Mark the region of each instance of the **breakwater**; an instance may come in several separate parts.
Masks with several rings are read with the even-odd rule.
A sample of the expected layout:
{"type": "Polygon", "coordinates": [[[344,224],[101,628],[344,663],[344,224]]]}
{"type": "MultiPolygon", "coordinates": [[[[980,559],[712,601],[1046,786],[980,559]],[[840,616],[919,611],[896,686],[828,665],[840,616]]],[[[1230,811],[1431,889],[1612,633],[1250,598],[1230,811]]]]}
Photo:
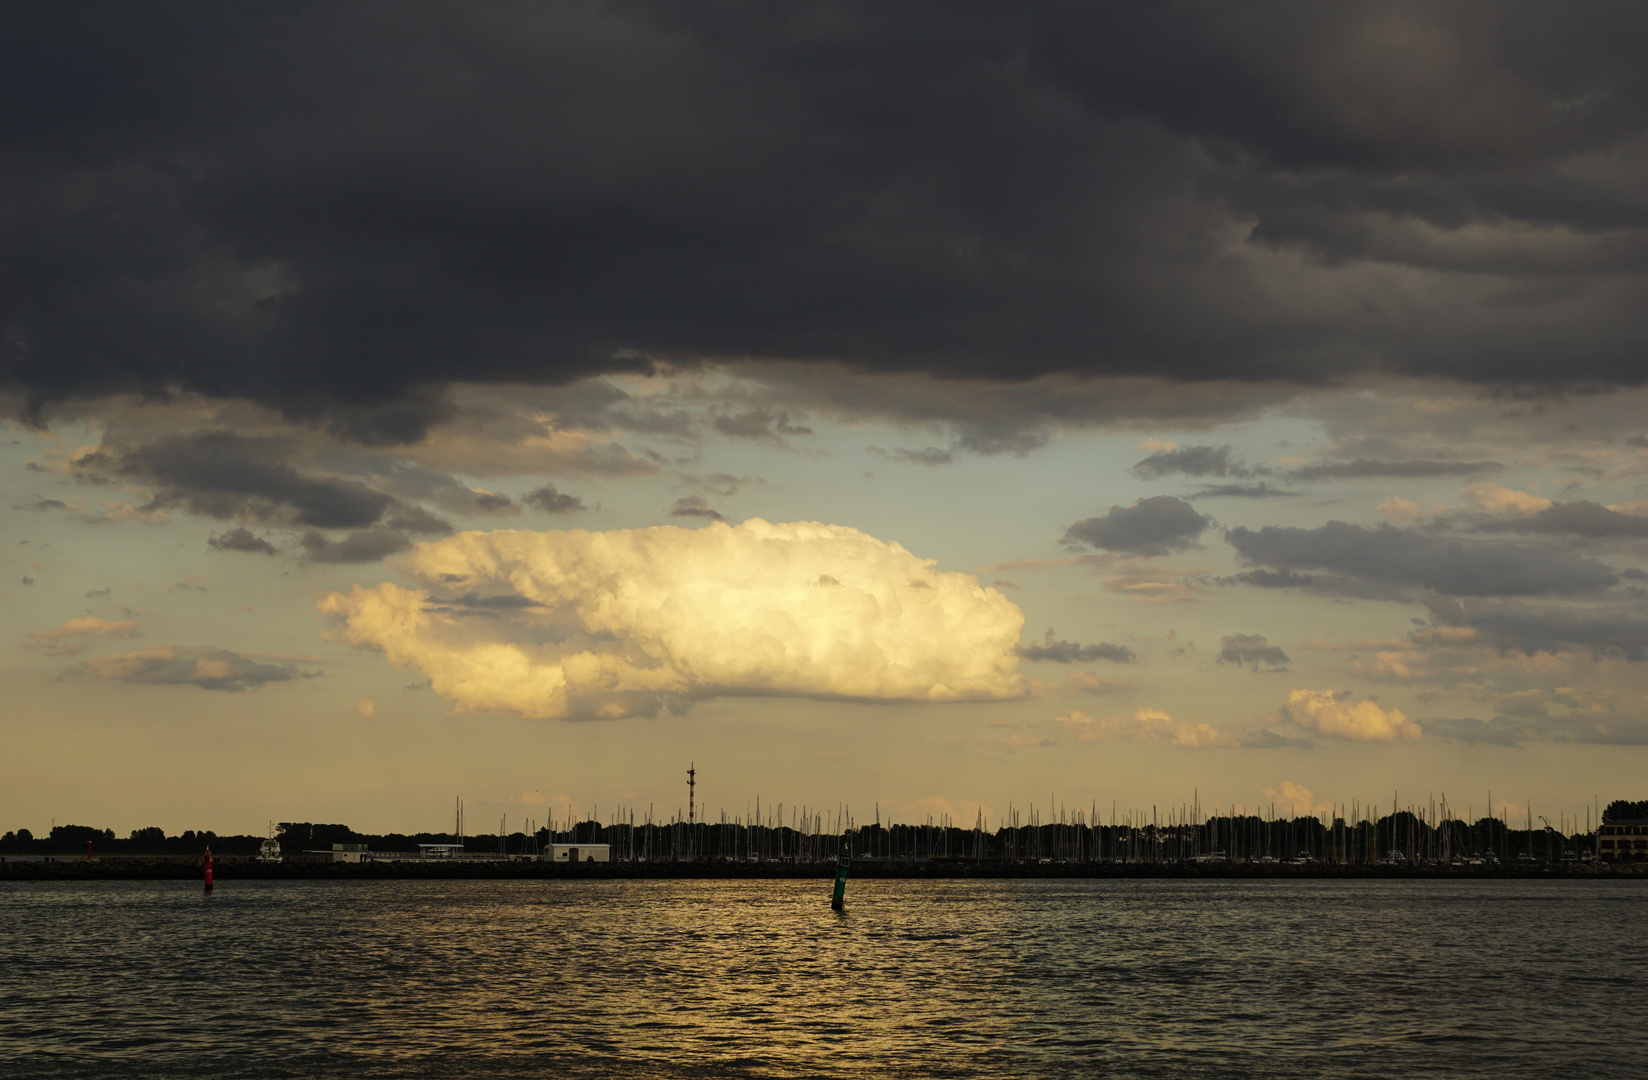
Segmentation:
{"type": "MultiPolygon", "coordinates": [[[[1416,879],[1541,879],[1648,878],[1648,863],[1539,863],[1403,865],[1339,863],[1179,862],[1046,862],[938,860],[854,861],[853,878],[911,880],[1077,879],[1290,880],[1333,879],[1393,880],[1416,879]]],[[[559,864],[528,860],[443,862],[429,861],[350,863],[315,861],[264,862],[229,859],[214,863],[218,884],[255,880],[586,880],[590,881],[680,879],[727,880],[830,880],[835,864],[826,862],[738,862],[719,860],[559,864]]],[[[202,860],[178,858],[0,860],[0,881],[197,880],[202,874],[202,860]]]]}

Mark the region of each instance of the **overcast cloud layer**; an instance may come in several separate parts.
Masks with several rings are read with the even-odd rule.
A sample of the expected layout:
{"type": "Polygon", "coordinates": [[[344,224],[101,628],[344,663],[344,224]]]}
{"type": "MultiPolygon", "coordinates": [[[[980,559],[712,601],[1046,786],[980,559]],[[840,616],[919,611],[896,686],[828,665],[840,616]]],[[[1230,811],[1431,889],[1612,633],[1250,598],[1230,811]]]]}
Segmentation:
{"type": "Polygon", "coordinates": [[[452,408],[439,389],[450,379],[563,381],[582,374],[709,357],[833,359],[868,368],[1016,379],[1052,372],[1318,381],[1360,370],[1440,373],[1483,382],[1641,381],[1648,260],[1648,14],[1640,4],[1090,5],[1051,2],[1012,6],[630,2],[595,5],[12,5],[0,19],[0,155],[0,382],[39,406],[68,396],[177,387],[258,400],[370,441],[414,439],[452,408]]]}

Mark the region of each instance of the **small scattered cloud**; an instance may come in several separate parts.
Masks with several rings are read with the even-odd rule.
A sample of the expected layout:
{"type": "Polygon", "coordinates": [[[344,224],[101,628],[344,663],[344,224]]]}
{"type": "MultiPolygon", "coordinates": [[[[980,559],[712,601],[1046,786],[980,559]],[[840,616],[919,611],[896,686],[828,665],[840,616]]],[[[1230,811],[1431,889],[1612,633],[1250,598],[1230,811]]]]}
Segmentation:
{"type": "Polygon", "coordinates": [[[1454,476],[1471,476],[1501,472],[1504,468],[1503,464],[1493,461],[1456,462],[1431,460],[1412,460],[1390,461],[1364,458],[1340,462],[1326,462],[1294,468],[1288,475],[1295,480],[1392,478],[1397,479],[1419,479],[1454,476]]]}
{"type": "Polygon", "coordinates": [[[1548,508],[1553,504],[1551,500],[1489,482],[1484,481],[1467,487],[1462,494],[1468,508],[1478,512],[1497,516],[1506,515],[1530,516],[1548,508]]]}
{"type": "Polygon", "coordinates": [[[1128,506],[1113,506],[1106,515],[1078,521],[1067,529],[1063,542],[1072,547],[1084,546],[1107,551],[1153,557],[1200,546],[1197,539],[1211,523],[1210,519],[1196,512],[1188,502],[1172,496],[1157,496],[1138,500],[1128,506]]]}
{"type": "Polygon", "coordinates": [[[301,540],[305,561],[327,564],[354,564],[374,562],[409,549],[413,541],[402,532],[382,526],[375,526],[369,529],[353,531],[340,540],[333,540],[317,532],[306,533],[301,540]]]}
{"type": "Polygon", "coordinates": [[[1530,513],[1508,519],[1481,523],[1473,528],[1480,532],[1512,532],[1538,534],[1553,534],[1600,540],[1619,539],[1640,539],[1648,537],[1648,516],[1642,516],[1592,502],[1581,500],[1567,503],[1551,502],[1530,513]]]}
{"type": "Polygon", "coordinates": [[[1160,449],[1131,467],[1132,474],[1143,479],[1152,479],[1173,474],[1192,476],[1248,477],[1255,471],[1233,460],[1231,447],[1192,446],[1180,448],[1175,443],[1171,449],[1160,449]]]}
{"type": "Polygon", "coordinates": [[[1116,560],[1108,556],[1088,556],[1112,560],[1102,569],[1105,573],[1100,585],[1104,591],[1124,596],[1134,603],[1167,604],[1200,602],[1200,594],[1205,591],[1201,581],[1209,571],[1204,567],[1177,567],[1148,559],[1132,559],[1116,560]]]}
{"type": "Polygon", "coordinates": [[[1267,786],[1260,791],[1263,797],[1276,803],[1285,804],[1288,808],[1290,816],[1318,814],[1332,811],[1331,805],[1325,801],[1319,801],[1310,788],[1290,781],[1283,781],[1274,787],[1267,786]]]}
{"type": "Polygon", "coordinates": [[[787,437],[813,434],[812,429],[800,422],[806,418],[798,416],[793,422],[789,412],[753,409],[737,413],[723,413],[713,417],[711,425],[718,433],[733,438],[779,444],[784,444],[787,437]]]}
{"type": "Polygon", "coordinates": [[[31,633],[23,648],[41,650],[50,655],[70,655],[80,652],[87,638],[130,638],[139,634],[137,620],[111,621],[94,616],[84,616],[69,619],[56,628],[31,633]]]}
{"type": "Polygon", "coordinates": [[[1286,671],[1291,660],[1281,647],[1271,644],[1264,636],[1253,634],[1235,634],[1221,638],[1221,647],[1216,662],[1240,667],[1247,666],[1256,671],[1266,668],[1277,671],[1286,671]]]}
{"type": "Polygon", "coordinates": [[[217,551],[256,553],[268,555],[277,555],[277,548],[268,540],[255,534],[245,527],[237,527],[221,535],[210,537],[207,542],[209,547],[217,551]]]}
{"type": "Polygon", "coordinates": [[[744,486],[766,484],[762,477],[736,475],[724,472],[705,474],[677,470],[674,475],[681,485],[724,498],[737,494],[744,486]]]}
{"type": "Polygon", "coordinates": [[[1074,671],[1068,675],[1062,687],[1055,684],[1044,689],[1063,689],[1067,696],[1086,695],[1096,696],[1136,692],[1144,688],[1144,683],[1134,680],[1108,678],[1084,671],[1074,671]]]}
{"type": "Polygon", "coordinates": [[[1265,482],[1254,484],[1230,484],[1205,486],[1192,493],[1192,498],[1233,498],[1260,499],[1284,497],[1298,497],[1300,493],[1275,487],[1265,482]]]}
{"type": "Polygon", "coordinates": [[[84,661],[80,670],[86,674],[111,681],[153,685],[192,685],[206,690],[237,692],[255,689],[271,682],[287,681],[303,675],[297,667],[287,663],[273,664],[261,662],[228,650],[208,646],[188,648],[163,646],[84,661]]]}
{"type": "Polygon", "coordinates": [[[1302,585],[1322,589],[1330,583],[1299,573],[1310,569],[1336,574],[1340,589],[1370,595],[1407,596],[1409,590],[1428,590],[1451,596],[1530,596],[1601,592],[1618,581],[1607,566],[1583,555],[1526,544],[1437,536],[1421,530],[1382,524],[1373,528],[1332,521],[1315,529],[1266,525],[1256,531],[1243,526],[1227,530],[1225,539],[1245,562],[1275,571],[1273,578],[1249,573],[1231,580],[1265,586],[1302,585]]]}
{"type": "Polygon", "coordinates": [[[1121,741],[1158,743],[1189,749],[1234,748],[1250,745],[1247,737],[1218,729],[1206,724],[1177,720],[1163,710],[1147,707],[1138,710],[1130,717],[1095,718],[1077,709],[1057,717],[1054,722],[1066,730],[1077,742],[1100,742],[1121,741]]]}
{"type": "Polygon", "coordinates": [[[893,461],[932,467],[951,465],[955,459],[954,451],[930,446],[920,449],[893,448],[888,450],[872,446],[867,448],[872,452],[893,461]]]}
{"type": "Polygon", "coordinates": [[[1294,689],[1281,707],[1282,715],[1297,726],[1325,736],[1363,742],[1394,742],[1418,740],[1424,732],[1398,709],[1385,710],[1371,700],[1353,702],[1331,691],[1294,689]]]}
{"type": "Polygon", "coordinates": [[[1433,596],[1425,600],[1435,626],[1415,633],[1415,640],[1426,641],[1436,635],[1446,634],[1501,650],[1530,656],[1580,649],[1599,657],[1618,656],[1635,662],[1648,658],[1648,618],[1634,607],[1619,605],[1591,608],[1566,605],[1534,605],[1516,601],[1462,600],[1433,596]]]}
{"type": "Polygon", "coordinates": [[[1128,646],[1103,642],[1084,645],[1055,638],[1053,629],[1049,628],[1046,632],[1042,643],[1020,646],[1019,654],[1023,659],[1065,664],[1086,663],[1104,660],[1121,663],[1136,662],[1137,656],[1128,646]]]}
{"type": "Polygon", "coordinates": [[[1418,504],[1412,501],[1393,496],[1385,499],[1376,508],[1376,512],[1394,524],[1403,525],[1412,523],[1422,517],[1423,512],[1418,504]]]}
{"type": "Polygon", "coordinates": [[[76,477],[95,483],[117,480],[145,485],[154,493],[147,510],[181,506],[194,513],[220,518],[236,518],[324,528],[357,528],[373,524],[398,505],[398,500],[355,481],[305,473],[283,460],[293,449],[289,440],[249,437],[222,430],[170,437],[142,446],[105,445],[76,456],[70,464],[76,477]]]}
{"type": "Polygon", "coordinates": [[[554,485],[547,484],[522,496],[522,502],[543,512],[554,514],[576,513],[586,510],[586,506],[580,497],[558,491],[554,485]]]}
{"type": "Polygon", "coordinates": [[[701,518],[717,521],[725,520],[723,515],[718,511],[712,508],[703,497],[694,495],[680,498],[673,503],[669,513],[672,517],[684,517],[701,518]]]}
{"type": "Polygon", "coordinates": [[[1262,588],[1306,588],[1312,586],[1315,580],[1311,575],[1306,575],[1287,570],[1274,571],[1263,569],[1256,569],[1217,579],[1218,583],[1228,585],[1234,584],[1247,585],[1262,588]]]}
{"type": "Polygon", "coordinates": [[[1517,747],[1538,737],[1534,725],[1529,719],[1501,716],[1485,721],[1472,717],[1436,717],[1425,720],[1425,730],[1431,737],[1453,742],[1510,747],[1517,747]]]}
{"type": "Polygon", "coordinates": [[[356,715],[364,719],[377,719],[377,709],[374,699],[369,697],[357,700],[354,704],[353,710],[356,715]]]}

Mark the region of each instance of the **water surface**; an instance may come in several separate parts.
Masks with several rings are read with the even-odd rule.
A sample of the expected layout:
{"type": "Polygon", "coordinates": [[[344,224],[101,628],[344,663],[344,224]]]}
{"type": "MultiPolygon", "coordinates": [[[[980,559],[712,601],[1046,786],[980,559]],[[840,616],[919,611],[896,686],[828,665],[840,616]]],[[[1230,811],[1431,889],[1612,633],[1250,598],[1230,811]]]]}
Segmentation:
{"type": "Polygon", "coordinates": [[[852,883],[846,915],[829,912],[826,881],[227,881],[210,898],[187,882],[0,883],[0,1075],[847,1077],[1465,1077],[1648,1076],[1648,1025],[1643,1024],[1646,884],[1632,881],[862,881],[852,883]]]}

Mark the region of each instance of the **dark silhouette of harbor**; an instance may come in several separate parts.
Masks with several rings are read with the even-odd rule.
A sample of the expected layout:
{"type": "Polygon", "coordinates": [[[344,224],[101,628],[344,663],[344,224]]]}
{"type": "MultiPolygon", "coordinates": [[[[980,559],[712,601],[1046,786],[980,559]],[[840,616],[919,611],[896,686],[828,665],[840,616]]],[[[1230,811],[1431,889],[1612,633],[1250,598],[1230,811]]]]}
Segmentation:
{"type": "MultiPolygon", "coordinates": [[[[1567,832],[1527,810],[1522,824],[1500,816],[1466,819],[1438,800],[1384,814],[1374,814],[1353,803],[1342,813],[1320,815],[1204,814],[1193,801],[1169,811],[1110,812],[1009,809],[1004,822],[989,830],[981,812],[970,830],[942,818],[918,823],[858,823],[845,807],[830,815],[778,805],[751,820],[723,813],[719,821],[656,820],[625,808],[604,822],[592,817],[505,834],[364,834],[340,824],[282,822],[276,834],[282,852],[270,859],[266,837],[191,831],[172,837],[153,827],[117,839],[112,831],[65,824],[39,839],[22,830],[0,836],[0,878],[166,878],[199,876],[206,847],[214,850],[220,879],[448,877],[597,878],[831,878],[843,856],[852,862],[854,877],[1312,877],[1549,876],[1648,871],[1648,827],[1641,828],[1642,850],[1623,836],[1617,849],[1601,853],[1596,825],[1567,832]],[[545,855],[554,845],[602,851],[603,862],[553,862],[545,855]]],[[[1597,816],[1604,821],[1633,821],[1643,805],[1618,802],[1597,816]]]]}

